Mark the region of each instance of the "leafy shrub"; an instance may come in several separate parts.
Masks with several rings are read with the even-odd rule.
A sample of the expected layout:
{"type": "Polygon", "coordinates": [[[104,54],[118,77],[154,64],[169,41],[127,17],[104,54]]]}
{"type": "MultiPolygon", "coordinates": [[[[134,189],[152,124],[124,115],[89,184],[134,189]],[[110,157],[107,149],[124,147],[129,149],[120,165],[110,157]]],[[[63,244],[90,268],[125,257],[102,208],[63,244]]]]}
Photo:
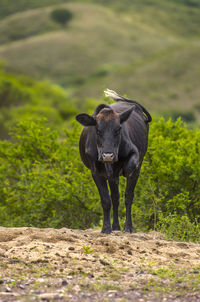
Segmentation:
{"type": "MultiPolygon", "coordinates": [[[[84,167],[80,159],[78,148],[80,129],[79,125],[73,123],[71,130],[65,131],[65,138],[60,139],[57,131],[51,130],[43,119],[34,120],[30,119],[19,123],[12,133],[12,140],[0,142],[0,224],[6,226],[68,227],[73,228],[85,228],[100,225],[102,218],[102,211],[98,193],[91,177],[90,171],[84,167]]],[[[174,239],[199,241],[200,213],[200,181],[199,177],[200,155],[200,130],[188,130],[180,119],[174,122],[161,119],[151,124],[149,138],[149,147],[143,163],[139,180],[137,184],[132,214],[134,223],[137,230],[157,229],[163,232],[169,237],[174,239]]],[[[120,223],[124,223],[125,211],[124,203],[125,179],[121,177],[120,184],[120,190],[121,200],[119,213],[120,217],[120,223]]]]}
{"type": "Polygon", "coordinates": [[[94,188],[91,185],[91,178],[88,171],[83,166],[79,159],[79,155],[77,151],[77,138],[79,131],[75,126],[72,132],[66,132],[67,138],[60,142],[57,140],[58,133],[48,128],[45,120],[40,119],[36,121],[31,120],[19,123],[12,133],[13,142],[4,141],[0,143],[0,219],[1,225],[10,226],[64,227],[79,228],[89,227],[98,223],[100,215],[99,209],[96,205],[97,201],[93,192],[94,188]],[[84,171],[83,175],[80,171],[84,171]]]}
{"type": "Polygon", "coordinates": [[[37,118],[38,116],[42,117],[46,117],[53,128],[59,130],[64,123],[66,124],[65,120],[68,120],[78,112],[73,100],[68,100],[66,91],[55,85],[52,85],[47,82],[39,82],[24,76],[15,76],[0,70],[0,138],[7,138],[9,129],[12,126],[18,121],[23,120],[30,116],[37,118]]]}
{"type": "Polygon", "coordinates": [[[60,25],[65,25],[67,23],[72,19],[73,15],[69,10],[62,8],[58,9],[56,9],[51,12],[51,15],[52,19],[58,23],[62,24],[60,25]]]}
{"type": "Polygon", "coordinates": [[[160,213],[158,227],[161,232],[165,234],[168,238],[176,240],[187,241],[199,242],[200,240],[200,224],[194,223],[196,222],[191,222],[187,215],[180,216],[175,213],[165,217],[162,213],[160,213]]]}
{"type": "Polygon", "coordinates": [[[162,213],[165,219],[170,215],[177,215],[178,217],[187,216],[191,223],[200,223],[200,180],[199,176],[200,156],[200,130],[188,130],[185,125],[179,118],[176,122],[168,121],[161,119],[157,122],[153,122],[150,128],[149,147],[141,171],[139,181],[136,187],[136,196],[133,207],[133,216],[139,229],[150,229],[158,227],[159,221],[159,213],[162,213]]]}

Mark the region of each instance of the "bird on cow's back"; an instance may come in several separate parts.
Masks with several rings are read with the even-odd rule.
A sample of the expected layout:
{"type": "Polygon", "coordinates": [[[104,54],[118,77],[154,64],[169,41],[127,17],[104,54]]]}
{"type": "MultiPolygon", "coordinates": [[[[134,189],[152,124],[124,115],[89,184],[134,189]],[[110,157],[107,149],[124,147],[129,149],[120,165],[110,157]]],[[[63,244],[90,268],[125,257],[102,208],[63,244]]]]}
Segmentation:
{"type": "Polygon", "coordinates": [[[126,218],[124,230],[130,233],[134,231],[133,229],[131,215],[131,207],[133,200],[135,186],[137,182],[142,162],[148,146],[148,137],[149,123],[152,119],[150,114],[142,105],[135,101],[118,95],[115,91],[107,89],[105,92],[105,96],[109,97],[116,101],[110,105],[100,104],[95,110],[92,116],[85,113],[79,114],[76,117],[78,122],[85,126],[80,136],[79,147],[81,158],[86,167],[90,169],[95,183],[98,189],[100,195],[104,216],[102,231],[104,233],[109,233],[113,230],[120,230],[118,217],[119,195],[119,176],[122,175],[127,178],[125,197],[126,213],[126,218]],[[111,202],[113,206],[113,223],[111,230],[110,217],[111,202]],[[108,182],[110,187],[111,196],[110,198],[108,187],[108,182]]]}

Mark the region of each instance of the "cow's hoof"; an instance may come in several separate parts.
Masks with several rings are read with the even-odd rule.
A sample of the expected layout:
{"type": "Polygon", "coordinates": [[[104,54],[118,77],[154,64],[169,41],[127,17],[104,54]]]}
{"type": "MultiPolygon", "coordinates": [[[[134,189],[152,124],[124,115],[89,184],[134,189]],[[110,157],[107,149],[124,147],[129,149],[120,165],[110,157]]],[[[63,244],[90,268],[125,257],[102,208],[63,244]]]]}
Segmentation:
{"type": "Polygon", "coordinates": [[[121,230],[119,225],[112,225],[112,231],[120,231],[121,230]]]}
{"type": "Polygon", "coordinates": [[[110,234],[112,232],[111,227],[103,227],[101,231],[101,233],[110,234]]]}
{"type": "Polygon", "coordinates": [[[124,231],[126,233],[135,233],[135,231],[132,226],[125,226],[124,231]]]}

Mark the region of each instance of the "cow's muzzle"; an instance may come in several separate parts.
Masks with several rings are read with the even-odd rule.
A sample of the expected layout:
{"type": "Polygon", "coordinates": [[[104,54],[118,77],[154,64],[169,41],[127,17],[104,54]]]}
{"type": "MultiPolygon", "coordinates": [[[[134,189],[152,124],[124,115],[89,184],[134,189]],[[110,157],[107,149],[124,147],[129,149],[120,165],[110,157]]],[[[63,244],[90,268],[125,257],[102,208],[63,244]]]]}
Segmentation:
{"type": "Polygon", "coordinates": [[[103,162],[113,163],[112,162],[114,161],[115,157],[114,153],[102,153],[102,158],[103,162]]]}

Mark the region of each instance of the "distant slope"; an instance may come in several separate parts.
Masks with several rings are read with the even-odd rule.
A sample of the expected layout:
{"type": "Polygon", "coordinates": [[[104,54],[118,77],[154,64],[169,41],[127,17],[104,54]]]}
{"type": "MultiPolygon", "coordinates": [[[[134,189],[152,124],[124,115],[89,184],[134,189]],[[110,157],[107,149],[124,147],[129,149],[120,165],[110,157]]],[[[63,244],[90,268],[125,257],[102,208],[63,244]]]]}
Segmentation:
{"type": "MultiPolygon", "coordinates": [[[[10,6],[10,10],[19,12],[3,18],[0,22],[0,60],[6,61],[6,68],[13,72],[31,75],[38,79],[47,78],[69,89],[72,95],[78,96],[81,100],[86,97],[100,97],[103,86],[115,89],[122,93],[126,93],[131,97],[141,100],[143,104],[156,112],[174,110],[197,112],[200,92],[198,81],[200,73],[200,9],[196,0],[172,1],[145,0],[141,1],[137,0],[133,1],[127,0],[123,2],[114,0],[104,1],[62,1],[47,0],[26,2],[18,0],[10,6]],[[50,6],[56,3],[65,3],[60,6],[70,10],[74,17],[67,27],[63,27],[51,20],[50,13],[58,5],[50,6]],[[36,7],[40,8],[29,10],[36,7]]],[[[195,113],[197,117],[200,113],[195,113]]]]}
{"type": "MultiPolygon", "coordinates": [[[[46,7],[46,6],[63,4],[66,3],[70,2],[70,0],[28,0],[30,1],[22,0],[1,0],[0,5],[0,18],[2,18],[9,15],[14,13],[28,10],[34,8],[46,7]]],[[[122,8],[131,7],[137,5],[151,5],[155,6],[164,7],[169,5],[169,1],[167,0],[161,0],[163,1],[155,0],[133,0],[135,1],[129,0],[124,0],[123,2],[120,0],[73,0],[73,2],[80,2],[87,3],[85,2],[91,3],[95,3],[106,6],[110,6],[116,8],[122,8]]],[[[200,3],[199,0],[171,0],[170,3],[173,4],[177,4],[182,6],[182,5],[194,8],[199,7],[200,7],[200,3]]]]}
{"type": "MultiPolygon", "coordinates": [[[[30,22],[30,27],[34,27],[37,34],[31,37],[2,45],[0,48],[0,59],[5,60],[9,70],[33,75],[37,77],[43,77],[47,76],[63,85],[68,85],[79,84],[87,78],[102,72],[101,69],[111,69],[131,63],[132,61],[154,53],[168,47],[173,43],[177,42],[177,38],[170,36],[166,40],[166,35],[161,32],[157,32],[153,29],[146,28],[138,23],[134,23],[130,20],[108,9],[97,5],[72,3],[65,6],[73,12],[74,18],[68,27],[64,28],[41,35],[40,32],[45,31],[48,27],[49,9],[42,9],[42,15],[40,9],[36,15],[32,12],[36,23],[30,22]],[[36,28],[42,17],[44,27],[40,26],[36,28]]],[[[27,29],[30,18],[31,12],[21,13],[21,28],[27,29]],[[22,23],[24,20],[24,27],[22,23]]],[[[15,22],[18,23],[19,14],[15,22]]],[[[7,36],[10,30],[7,27],[7,36]]],[[[11,17],[8,16],[9,22],[11,17]]],[[[14,24],[11,29],[15,28],[14,24]]]]}
{"type": "Polygon", "coordinates": [[[68,0],[27,0],[29,1],[23,0],[1,0],[0,5],[0,18],[4,18],[6,16],[13,14],[17,12],[25,11],[29,9],[35,8],[44,7],[51,5],[57,4],[64,3],[68,2],[68,0]]]}
{"type": "MultiPolygon", "coordinates": [[[[200,68],[198,62],[200,58],[200,43],[192,40],[190,45],[183,43],[176,46],[173,46],[165,51],[156,52],[156,55],[151,55],[143,59],[139,59],[128,65],[117,69],[105,76],[91,79],[79,88],[76,93],[81,96],[84,95],[93,96],[96,92],[97,87],[103,87],[105,84],[109,87],[122,93],[126,93],[130,97],[135,97],[143,102],[147,106],[156,112],[161,111],[178,110],[182,112],[190,110],[193,111],[198,111],[199,109],[200,84],[199,86],[200,68]]],[[[198,112],[194,113],[198,115],[198,112]]]]}

